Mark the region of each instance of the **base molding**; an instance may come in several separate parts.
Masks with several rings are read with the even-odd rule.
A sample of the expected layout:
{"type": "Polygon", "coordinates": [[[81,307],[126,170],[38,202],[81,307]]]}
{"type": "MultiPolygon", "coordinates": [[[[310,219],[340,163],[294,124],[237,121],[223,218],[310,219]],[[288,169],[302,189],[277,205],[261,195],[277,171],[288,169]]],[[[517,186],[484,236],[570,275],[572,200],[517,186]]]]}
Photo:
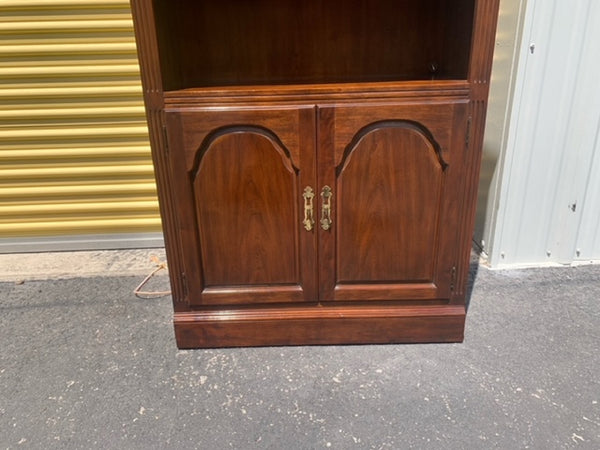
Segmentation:
{"type": "Polygon", "coordinates": [[[463,305],[407,306],[332,306],[315,305],[299,307],[176,312],[174,316],[175,335],[179,349],[230,347],[293,345],[374,344],[399,343],[426,343],[463,342],[466,310],[463,305]]]}

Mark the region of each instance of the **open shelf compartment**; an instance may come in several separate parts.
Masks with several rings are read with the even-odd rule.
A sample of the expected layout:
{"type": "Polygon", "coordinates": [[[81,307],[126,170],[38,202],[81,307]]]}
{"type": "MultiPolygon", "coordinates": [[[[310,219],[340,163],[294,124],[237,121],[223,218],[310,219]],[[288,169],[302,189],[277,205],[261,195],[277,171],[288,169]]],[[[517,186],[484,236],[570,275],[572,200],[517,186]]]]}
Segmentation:
{"type": "Polygon", "coordinates": [[[182,0],[175,2],[167,0],[153,0],[163,87],[164,91],[207,87],[232,86],[349,83],[450,79],[459,80],[467,78],[473,28],[475,0],[357,0],[349,3],[343,0],[220,0],[182,0]]]}

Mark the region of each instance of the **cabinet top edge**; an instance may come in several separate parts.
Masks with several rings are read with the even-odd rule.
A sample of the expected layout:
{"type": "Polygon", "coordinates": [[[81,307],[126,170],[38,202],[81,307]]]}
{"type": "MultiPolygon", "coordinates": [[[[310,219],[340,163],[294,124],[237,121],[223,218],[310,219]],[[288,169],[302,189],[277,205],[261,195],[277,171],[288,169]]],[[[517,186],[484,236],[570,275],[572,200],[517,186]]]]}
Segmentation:
{"type": "Polygon", "coordinates": [[[367,99],[371,100],[402,97],[407,98],[421,99],[425,98],[432,99],[436,97],[468,99],[470,94],[470,82],[463,80],[456,80],[440,81],[431,81],[352,83],[276,86],[246,86],[195,88],[164,92],[165,105],[175,106],[189,104],[210,104],[217,103],[221,105],[231,102],[266,102],[306,102],[349,99],[350,100],[367,99]]]}

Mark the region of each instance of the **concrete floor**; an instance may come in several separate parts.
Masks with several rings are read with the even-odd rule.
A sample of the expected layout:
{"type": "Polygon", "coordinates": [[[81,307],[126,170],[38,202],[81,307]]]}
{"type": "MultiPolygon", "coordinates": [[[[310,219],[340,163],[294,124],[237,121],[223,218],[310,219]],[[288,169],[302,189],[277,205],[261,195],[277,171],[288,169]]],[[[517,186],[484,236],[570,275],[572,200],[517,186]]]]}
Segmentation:
{"type": "MultiPolygon", "coordinates": [[[[334,346],[177,351],[173,337],[170,298],[138,299],[131,292],[153,266],[137,253],[88,253],[93,260],[105,260],[100,265],[84,264],[83,271],[74,255],[13,255],[0,260],[0,440],[0,448],[63,449],[355,449],[600,449],[600,266],[494,272],[476,266],[464,344],[445,345],[334,346]],[[71,272],[60,264],[80,268],[71,272]],[[34,265],[48,263],[45,270],[34,265]]],[[[151,289],[168,288],[167,277],[159,276],[151,289]]]]}

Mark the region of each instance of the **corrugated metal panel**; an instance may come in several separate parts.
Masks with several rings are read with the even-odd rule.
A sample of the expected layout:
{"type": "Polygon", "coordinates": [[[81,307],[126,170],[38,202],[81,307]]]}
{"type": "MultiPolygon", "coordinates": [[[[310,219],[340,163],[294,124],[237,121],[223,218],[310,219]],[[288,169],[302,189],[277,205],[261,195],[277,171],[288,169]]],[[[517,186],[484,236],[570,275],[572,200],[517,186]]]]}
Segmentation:
{"type": "Polygon", "coordinates": [[[133,232],[160,232],[160,224],[130,9],[128,0],[3,0],[0,4],[0,174],[0,238],[19,238],[83,234],[106,235],[133,232]]]}
{"type": "MultiPolygon", "coordinates": [[[[575,253],[575,261],[580,262],[600,262],[600,137],[597,136],[594,154],[594,160],[590,167],[590,174],[589,181],[581,208],[581,225],[577,237],[575,253]]],[[[600,123],[598,128],[600,131],[600,123]]]]}
{"type": "MultiPolygon", "coordinates": [[[[598,86],[598,75],[600,71],[600,32],[597,29],[595,39],[586,42],[584,51],[587,58],[591,58],[589,72],[583,74],[587,79],[583,81],[580,93],[587,105],[580,111],[581,115],[576,118],[582,122],[578,125],[585,127],[585,132],[574,134],[581,139],[581,145],[585,148],[591,149],[592,155],[590,159],[581,162],[587,164],[584,191],[579,193],[579,197],[583,200],[578,202],[581,217],[575,245],[575,260],[581,262],[600,261],[600,90],[598,86]]],[[[592,7],[596,11],[592,14],[596,19],[596,23],[600,25],[600,3],[595,2],[592,7]]]]}
{"type": "Polygon", "coordinates": [[[600,93],[598,86],[600,43],[600,4],[595,0],[579,0],[568,2],[557,0],[529,0],[515,92],[514,109],[511,118],[494,242],[491,251],[491,263],[496,267],[520,265],[567,264],[583,258],[600,260],[598,220],[600,209],[598,182],[600,163],[598,136],[600,128],[600,93]]]}

